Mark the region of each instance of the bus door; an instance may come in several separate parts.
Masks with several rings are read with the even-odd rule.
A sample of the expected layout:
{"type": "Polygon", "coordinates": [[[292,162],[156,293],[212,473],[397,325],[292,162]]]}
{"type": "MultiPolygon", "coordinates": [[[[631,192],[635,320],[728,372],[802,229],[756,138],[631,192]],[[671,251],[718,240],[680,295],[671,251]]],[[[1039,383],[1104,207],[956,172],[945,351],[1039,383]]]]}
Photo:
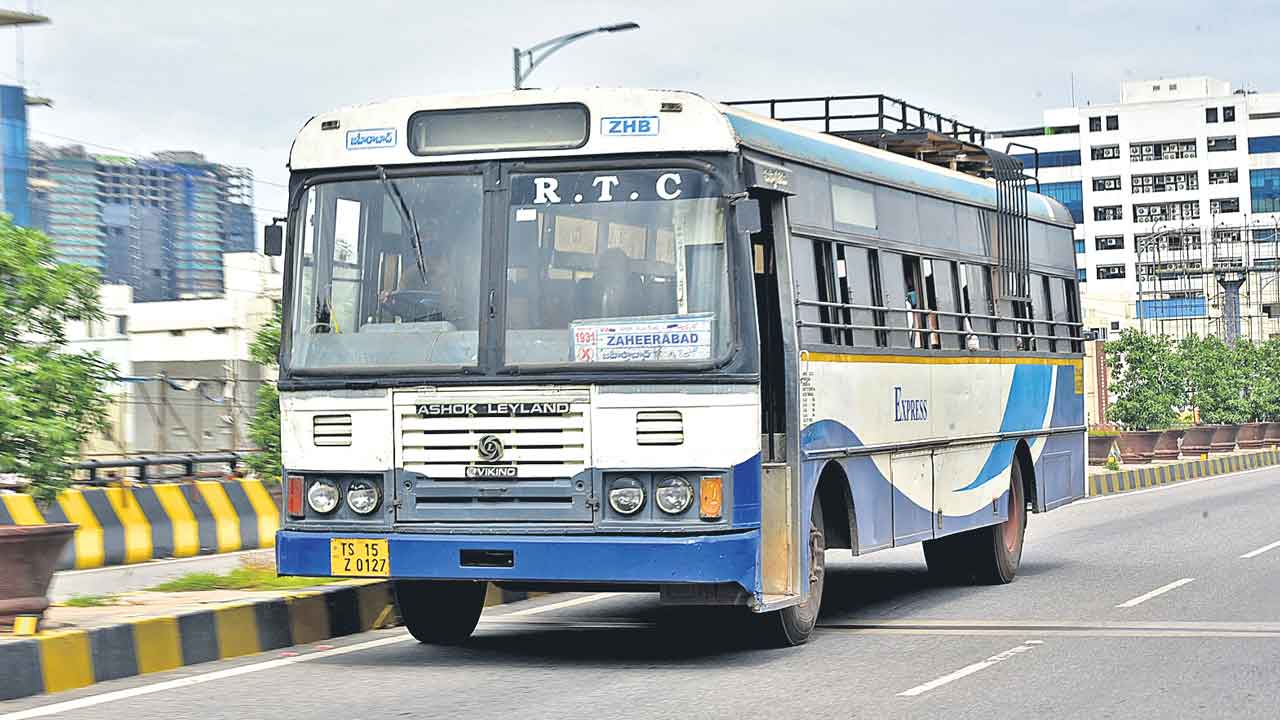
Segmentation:
{"type": "Polygon", "coordinates": [[[762,453],[761,504],[761,580],[765,603],[797,598],[803,603],[807,588],[800,580],[807,575],[807,532],[802,532],[809,513],[801,501],[803,490],[800,473],[798,344],[786,207],[785,201],[790,192],[789,170],[777,165],[753,160],[746,163],[749,197],[760,203],[760,229],[750,235],[761,364],[761,449],[762,453]]]}

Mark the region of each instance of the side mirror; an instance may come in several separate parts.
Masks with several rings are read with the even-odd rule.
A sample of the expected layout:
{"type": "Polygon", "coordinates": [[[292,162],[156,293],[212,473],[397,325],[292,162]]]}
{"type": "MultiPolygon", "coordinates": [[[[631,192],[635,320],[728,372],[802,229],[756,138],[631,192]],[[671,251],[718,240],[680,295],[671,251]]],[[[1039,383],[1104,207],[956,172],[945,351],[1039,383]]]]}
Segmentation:
{"type": "Polygon", "coordinates": [[[733,204],[736,228],[739,233],[752,234],[761,232],[762,226],[761,211],[759,201],[754,199],[741,199],[733,204]]]}
{"type": "Polygon", "coordinates": [[[264,255],[272,257],[278,257],[283,255],[284,235],[283,230],[283,226],[276,224],[272,224],[264,227],[263,238],[264,236],[263,249],[264,255]]]}

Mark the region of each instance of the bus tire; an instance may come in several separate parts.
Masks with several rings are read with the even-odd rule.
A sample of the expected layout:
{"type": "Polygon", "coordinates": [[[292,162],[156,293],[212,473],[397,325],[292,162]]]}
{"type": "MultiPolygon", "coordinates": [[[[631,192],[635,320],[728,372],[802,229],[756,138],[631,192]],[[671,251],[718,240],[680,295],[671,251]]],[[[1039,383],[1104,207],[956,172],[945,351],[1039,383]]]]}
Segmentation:
{"type": "Polygon", "coordinates": [[[791,647],[801,645],[808,641],[816,624],[820,610],[825,579],[825,542],[824,525],[821,505],[815,493],[809,531],[809,549],[810,589],[806,602],[757,616],[761,626],[762,639],[769,647],[791,647]]]}
{"type": "Polygon", "coordinates": [[[1013,580],[1020,565],[1027,519],[1025,500],[1019,464],[1014,462],[1011,475],[1007,520],[1002,523],[924,542],[924,552],[927,566],[931,574],[944,581],[975,582],[983,584],[1006,584],[1013,580]]]}
{"type": "Polygon", "coordinates": [[[476,626],[483,608],[487,587],[486,582],[455,581],[399,580],[394,583],[395,595],[401,618],[411,635],[421,643],[445,645],[460,644],[469,638],[476,626]]]}

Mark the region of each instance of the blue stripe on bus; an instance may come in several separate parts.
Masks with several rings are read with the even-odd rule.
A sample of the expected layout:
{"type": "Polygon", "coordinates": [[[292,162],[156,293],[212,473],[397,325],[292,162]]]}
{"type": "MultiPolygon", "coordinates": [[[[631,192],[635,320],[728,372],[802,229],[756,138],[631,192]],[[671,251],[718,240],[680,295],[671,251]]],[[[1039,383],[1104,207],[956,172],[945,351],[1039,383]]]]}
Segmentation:
{"type": "MultiPolygon", "coordinates": [[[[1054,383],[1055,366],[1046,365],[1016,365],[1014,375],[999,432],[1017,432],[1042,429],[1054,383]]],[[[1017,440],[1001,440],[994,445],[986,461],[972,482],[956,491],[961,492],[975,489],[999,476],[1011,465],[1017,444],[1017,440]]],[[[1036,438],[1028,438],[1029,445],[1033,445],[1036,438]]]]}

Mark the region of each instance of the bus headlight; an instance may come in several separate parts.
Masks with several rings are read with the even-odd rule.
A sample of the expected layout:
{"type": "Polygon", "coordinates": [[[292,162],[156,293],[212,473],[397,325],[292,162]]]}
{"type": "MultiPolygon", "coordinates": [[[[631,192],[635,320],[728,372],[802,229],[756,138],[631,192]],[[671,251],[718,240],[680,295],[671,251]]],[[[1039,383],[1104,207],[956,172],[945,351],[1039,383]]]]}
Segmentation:
{"type": "Polygon", "coordinates": [[[333,481],[321,478],[313,481],[307,491],[307,497],[308,503],[312,510],[321,514],[331,513],[337,506],[340,500],[340,493],[338,487],[333,481]]]}
{"type": "Polygon", "coordinates": [[[672,475],[664,478],[658,482],[655,491],[655,501],[659,509],[666,513],[674,515],[685,512],[691,505],[694,494],[692,485],[684,477],[672,475]]]}
{"type": "Polygon", "coordinates": [[[636,513],[643,507],[645,500],[645,494],[643,486],[638,480],[628,477],[622,477],[613,482],[608,491],[608,500],[612,509],[622,515],[632,515],[636,513]]]}
{"type": "Polygon", "coordinates": [[[356,513],[362,515],[370,514],[377,509],[380,499],[380,493],[375,485],[365,480],[354,480],[348,487],[346,495],[347,505],[356,513]]]}

